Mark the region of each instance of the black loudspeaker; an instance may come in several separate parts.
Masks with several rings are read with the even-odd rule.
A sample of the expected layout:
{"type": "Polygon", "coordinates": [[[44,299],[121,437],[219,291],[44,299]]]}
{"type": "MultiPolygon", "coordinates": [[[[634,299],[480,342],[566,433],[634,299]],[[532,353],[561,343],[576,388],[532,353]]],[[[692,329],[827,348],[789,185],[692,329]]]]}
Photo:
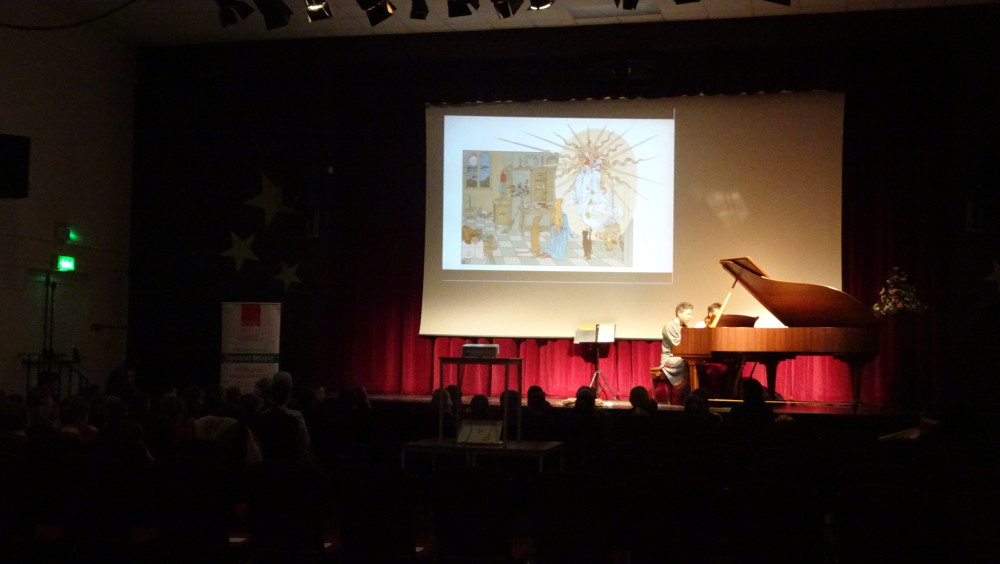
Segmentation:
{"type": "Polygon", "coordinates": [[[30,146],[30,141],[28,137],[0,134],[0,198],[24,198],[28,196],[29,180],[30,146]]]}

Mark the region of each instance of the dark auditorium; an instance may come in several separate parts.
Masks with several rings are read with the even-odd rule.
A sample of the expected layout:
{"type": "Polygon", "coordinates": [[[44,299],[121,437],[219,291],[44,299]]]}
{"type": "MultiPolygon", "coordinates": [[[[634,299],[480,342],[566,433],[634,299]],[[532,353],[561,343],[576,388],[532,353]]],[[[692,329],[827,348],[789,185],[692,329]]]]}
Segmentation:
{"type": "Polygon", "coordinates": [[[1000,341],[1000,0],[0,0],[0,561],[15,564],[384,564],[810,564],[992,562],[1000,559],[1000,373],[993,357],[1000,341]]]}

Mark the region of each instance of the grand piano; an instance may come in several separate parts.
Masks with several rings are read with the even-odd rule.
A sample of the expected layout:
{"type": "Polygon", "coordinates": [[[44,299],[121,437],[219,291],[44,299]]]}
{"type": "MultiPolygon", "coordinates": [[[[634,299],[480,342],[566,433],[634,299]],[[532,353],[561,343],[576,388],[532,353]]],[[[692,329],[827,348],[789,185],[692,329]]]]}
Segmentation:
{"type": "MultiPolygon", "coordinates": [[[[702,362],[732,360],[758,362],[765,366],[770,399],[774,399],[777,368],[781,361],[801,355],[828,355],[845,362],[850,368],[852,403],[855,412],[860,402],[862,368],[878,354],[879,320],[870,309],[848,294],[827,286],[776,280],[771,278],[749,257],[720,260],[721,264],[738,282],[786,327],[780,328],[757,328],[752,326],[719,326],[707,328],[682,328],[680,346],[674,347],[673,354],[687,360],[693,383],[697,382],[697,366],[702,362]]],[[[720,325],[748,318],[751,325],[757,318],[722,315],[720,325]]]]}

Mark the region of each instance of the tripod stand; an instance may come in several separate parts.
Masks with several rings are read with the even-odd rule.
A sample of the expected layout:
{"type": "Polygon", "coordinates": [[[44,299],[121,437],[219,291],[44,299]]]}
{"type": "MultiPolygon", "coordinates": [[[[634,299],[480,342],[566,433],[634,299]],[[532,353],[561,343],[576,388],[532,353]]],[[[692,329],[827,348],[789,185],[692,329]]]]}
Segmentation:
{"type": "Polygon", "coordinates": [[[600,397],[602,387],[612,398],[617,401],[617,396],[604,375],[599,366],[600,352],[600,342],[599,338],[601,326],[597,325],[594,332],[593,350],[595,371],[590,382],[589,387],[594,390],[596,397],[600,397]]]}

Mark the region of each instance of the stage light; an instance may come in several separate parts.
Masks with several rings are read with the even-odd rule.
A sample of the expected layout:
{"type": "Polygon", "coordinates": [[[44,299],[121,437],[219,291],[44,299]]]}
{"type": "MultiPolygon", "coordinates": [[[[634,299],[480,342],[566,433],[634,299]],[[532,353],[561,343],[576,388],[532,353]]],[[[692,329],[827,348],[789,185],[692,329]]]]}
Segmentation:
{"type": "Polygon", "coordinates": [[[326,0],[305,0],[306,7],[306,11],[309,21],[312,22],[327,19],[332,17],[332,12],[326,0]]]}
{"type": "Polygon", "coordinates": [[[374,26],[391,16],[396,10],[395,6],[388,0],[357,0],[358,5],[366,12],[371,26],[374,26]]]}
{"type": "Polygon", "coordinates": [[[548,8],[553,4],[553,0],[531,0],[530,5],[530,9],[535,10],[540,10],[548,8]]]}
{"type": "Polygon", "coordinates": [[[455,17],[468,16],[472,14],[471,8],[478,10],[479,6],[478,0],[471,1],[469,0],[448,0],[448,13],[449,17],[455,17]]]}
{"type": "Polygon", "coordinates": [[[291,9],[281,0],[254,0],[255,5],[264,17],[265,21],[265,25],[268,30],[287,25],[293,13],[291,9]]]}
{"type": "Polygon", "coordinates": [[[410,19],[416,19],[425,20],[429,13],[429,9],[425,0],[412,0],[410,19]]]}
{"type": "Polygon", "coordinates": [[[238,23],[239,19],[244,19],[254,12],[253,8],[248,4],[242,0],[216,0],[220,10],[219,17],[223,28],[238,23]]]}
{"type": "Polygon", "coordinates": [[[492,0],[495,9],[499,18],[503,19],[514,16],[523,3],[523,0],[492,0]]]}

